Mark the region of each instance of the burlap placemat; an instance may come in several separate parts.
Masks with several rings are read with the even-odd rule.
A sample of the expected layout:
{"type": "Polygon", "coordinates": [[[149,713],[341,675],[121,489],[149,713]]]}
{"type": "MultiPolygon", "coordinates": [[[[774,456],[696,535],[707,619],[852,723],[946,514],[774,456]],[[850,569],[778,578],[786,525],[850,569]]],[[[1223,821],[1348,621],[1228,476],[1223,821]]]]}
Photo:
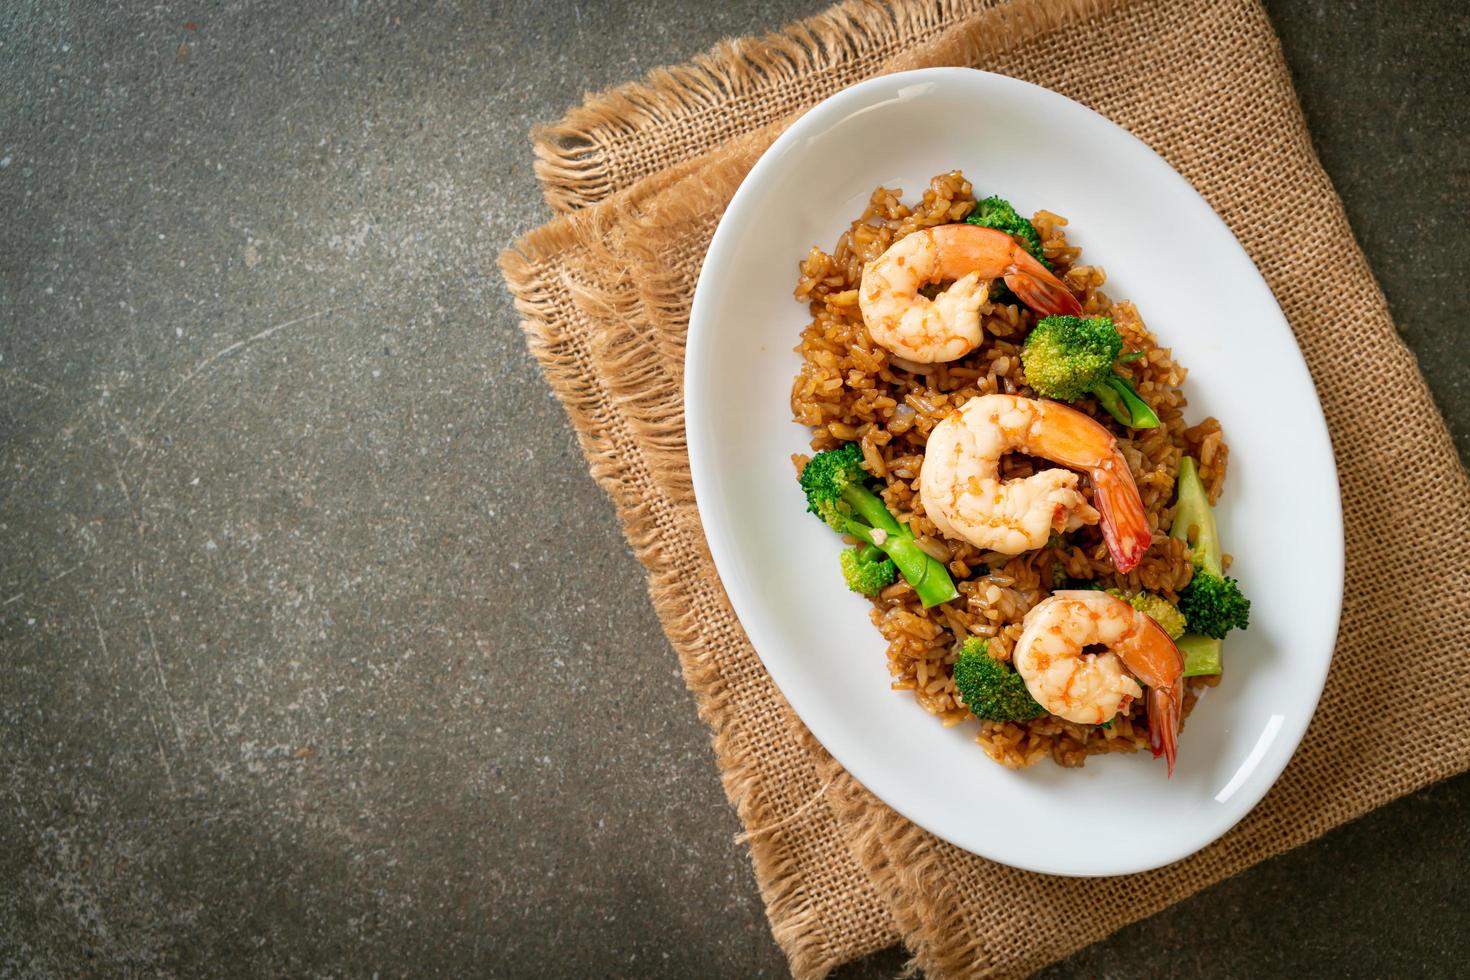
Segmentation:
{"type": "Polygon", "coordinates": [[[614,498],[634,549],[649,571],[651,595],[713,735],[727,791],[742,820],[773,929],[797,975],[809,976],[901,938],[930,975],[1021,975],[1272,854],[1281,852],[1407,792],[1470,766],[1470,692],[1444,680],[1470,642],[1470,563],[1461,547],[1470,531],[1470,487],[1411,355],[1397,337],[1380,293],[1310,144],[1273,32],[1255,0],[1209,0],[1196,4],[1046,2],[846,4],[773,37],[727,43],[696,63],[594,98],[540,136],[538,168],[552,206],[571,212],[528,236],[500,258],[532,346],[576,427],[594,473],[614,498]],[[712,570],[689,486],[680,396],[684,331],[697,270],[721,210],[756,157],[794,115],[841,87],[880,71],[948,64],[973,65],[1038,82],[1091,106],[1139,135],[1190,179],[1229,223],[1268,280],[1295,331],[1321,395],[1338,460],[1347,539],[1346,595],[1336,656],[1319,711],[1294,761],[1261,805],[1222,840],[1183,862],[1142,876],[1078,881],[1018,872],[963,853],[902,820],[832,762],[789,711],[742,634],[712,570]]]}

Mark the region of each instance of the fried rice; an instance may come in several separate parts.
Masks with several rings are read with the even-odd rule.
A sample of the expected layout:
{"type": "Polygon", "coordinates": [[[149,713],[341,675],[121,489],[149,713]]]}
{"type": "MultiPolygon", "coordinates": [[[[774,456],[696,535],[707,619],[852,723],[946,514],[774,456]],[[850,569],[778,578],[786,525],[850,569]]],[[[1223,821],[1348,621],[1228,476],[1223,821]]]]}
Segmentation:
{"type": "MultiPolygon", "coordinates": [[[[959,170],[933,177],[920,203],[906,205],[899,189],[879,187],[829,253],[815,246],[801,262],[795,296],[809,305],[812,319],[800,336],[802,364],[791,391],[794,420],[811,427],[814,452],[856,442],[889,510],[911,528],[921,548],[947,565],[961,598],[926,610],[902,577],[872,600],[871,619],[886,640],[893,689],[911,691],[924,708],[950,726],[974,717],[957,697],[952,674],[959,647],[968,636],[989,638],[988,654],[1009,663],[1026,612],[1066,582],[1089,581],[1130,591],[1149,590],[1174,601],[1193,574],[1185,543],[1168,538],[1175,481],[1181,455],[1195,456],[1212,504],[1219,496],[1228,461],[1228,448],[1215,418],[1188,426],[1181,386],[1187,372],[1157,343],[1132,303],[1109,299],[1102,267],[1081,262],[1081,249],[1067,243],[1065,217],[1042,210],[1031,219],[1056,274],[1080,300],[1086,316],[1110,316],[1129,349],[1145,356],[1118,366],[1160,418],[1159,428],[1131,430],[1118,424],[1090,398],[1072,404],[1112,431],[1135,477],[1154,539],[1140,565],[1124,576],[1117,573],[1097,526],[1054,537],[1045,548],[1015,556],[991,553],[943,536],[925,514],[917,486],[926,441],[932,428],[974,396],[999,392],[1035,397],[1024,376],[1019,349],[1037,316],[1015,301],[981,305],[983,339],[977,350],[951,363],[909,364],[872,341],[858,306],[858,288],[864,266],[912,231],[964,220],[976,203],[972,185],[959,170]]],[[[977,741],[990,757],[1009,767],[1026,767],[1048,756],[1062,766],[1081,766],[1089,754],[1136,751],[1149,746],[1145,702],[1140,700],[1105,726],[1083,725],[1049,715],[1025,722],[981,721],[977,741]]],[[[1001,461],[1002,478],[1022,478],[1052,463],[1012,454],[1001,461]]],[[[1218,683],[1217,676],[1188,678],[1184,710],[1186,717],[1204,687],[1218,683]]],[[[808,459],[793,456],[798,474],[808,459]]]]}

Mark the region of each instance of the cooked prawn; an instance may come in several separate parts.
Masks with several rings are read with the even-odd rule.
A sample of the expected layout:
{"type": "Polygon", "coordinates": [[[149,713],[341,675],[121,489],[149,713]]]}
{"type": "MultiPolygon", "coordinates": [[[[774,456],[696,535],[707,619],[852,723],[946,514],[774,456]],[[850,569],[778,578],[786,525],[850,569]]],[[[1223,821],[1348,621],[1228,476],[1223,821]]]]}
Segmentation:
{"type": "Polygon", "coordinates": [[[1079,724],[1103,724],[1144,694],[1139,683],[1149,687],[1148,713],[1150,744],[1155,756],[1165,755],[1170,775],[1174,766],[1183,695],[1183,660],[1173,641],[1158,623],[1126,602],[1102,591],[1059,591],[1039,603],[1025,616],[1023,632],[1013,651],[1012,662],[1033,697],[1050,713],[1079,724]],[[1092,644],[1107,648],[1103,653],[1083,652],[1092,644]]]}
{"type": "Polygon", "coordinates": [[[1151,541],[1151,533],[1137,486],[1112,434],[1086,415],[1060,403],[992,393],[970,399],[958,413],[945,418],[931,432],[920,474],[921,498],[928,515],[944,534],[1002,554],[1018,554],[1044,546],[1053,531],[1064,532],[1101,521],[1105,541],[1118,571],[1125,574],[1137,566],[1151,541]],[[1047,469],[1020,480],[1002,481],[999,476],[1000,458],[1011,451],[1048,459],[1070,469],[1047,469]],[[1071,470],[1085,471],[1093,482],[1095,510],[1077,488],[1079,475],[1071,470]]]}
{"type": "Polygon", "coordinates": [[[1081,305],[1062,283],[1010,235],[994,229],[964,224],[950,224],[912,232],[864,267],[859,290],[859,301],[865,324],[876,343],[910,361],[925,363],[952,361],[974,350],[982,340],[978,309],[987,300],[990,282],[999,277],[1029,307],[1041,314],[1082,314],[1081,305]],[[932,300],[919,293],[920,286],[954,279],[954,283],[932,300]]]}

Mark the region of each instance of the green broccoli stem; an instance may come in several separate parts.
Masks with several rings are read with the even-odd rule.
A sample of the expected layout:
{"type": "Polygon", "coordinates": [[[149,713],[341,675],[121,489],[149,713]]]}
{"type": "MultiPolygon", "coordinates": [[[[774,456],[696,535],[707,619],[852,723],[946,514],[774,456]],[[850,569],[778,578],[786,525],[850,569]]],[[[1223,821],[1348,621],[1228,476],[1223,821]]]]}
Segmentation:
{"type": "Polygon", "coordinates": [[[1111,373],[1099,384],[1088,391],[1109,414],[1125,426],[1136,429],[1157,428],[1161,422],[1149,405],[1138,395],[1130,381],[1115,373],[1111,373]]]}
{"type": "Polygon", "coordinates": [[[1136,429],[1155,428],[1160,425],[1160,420],[1154,411],[1138,394],[1132,383],[1126,378],[1115,373],[1108,379],[1108,384],[1120,393],[1129,410],[1131,421],[1127,424],[1136,429]]]}
{"type": "Polygon", "coordinates": [[[1087,392],[1096,399],[1101,407],[1122,424],[1129,425],[1131,415],[1120,394],[1105,381],[1087,392]]]}
{"type": "Polygon", "coordinates": [[[871,527],[880,529],[890,534],[899,534],[903,530],[888,510],[881,498],[857,483],[850,483],[842,490],[842,499],[850,505],[855,513],[871,527]]]}
{"type": "Polygon", "coordinates": [[[850,518],[847,523],[847,532],[862,541],[883,551],[914,590],[926,608],[957,598],[958,593],[948,572],[943,565],[918,546],[908,528],[900,526],[884,509],[885,521],[898,529],[890,531],[886,528],[873,528],[850,518]],[[883,538],[880,542],[874,533],[875,529],[883,532],[883,538]]]}
{"type": "Polygon", "coordinates": [[[1191,456],[1181,457],[1177,481],[1178,500],[1170,532],[1172,538],[1189,542],[1189,533],[1192,527],[1196,533],[1191,549],[1191,558],[1196,565],[1212,575],[1222,576],[1222,551],[1212,507],[1209,503],[1207,493],[1198,473],[1196,462],[1191,456]]]}
{"type": "Polygon", "coordinates": [[[1187,632],[1176,641],[1176,646],[1183,658],[1184,666],[1183,677],[1218,675],[1222,672],[1221,652],[1222,648],[1222,640],[1187,632]]]}

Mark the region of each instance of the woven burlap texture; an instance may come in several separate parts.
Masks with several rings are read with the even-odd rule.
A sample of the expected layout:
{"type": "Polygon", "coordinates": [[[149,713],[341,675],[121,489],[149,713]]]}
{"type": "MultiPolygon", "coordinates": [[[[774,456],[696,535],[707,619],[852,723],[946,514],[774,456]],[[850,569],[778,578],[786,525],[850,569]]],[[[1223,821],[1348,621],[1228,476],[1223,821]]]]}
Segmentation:
{"type": "Polygon", "coordinates": [[[1314,154],[1272,29],[1255,0],[1109,3],[1046,2],[844,5],[775,36],[725,43],[699,62],[596,97],[539,136],[538,169],[552,207],[571,212],[522,240],[501,258],[534,352],[569,412],[595,475],[609,491],[649,577],[653,600],[713,734],[726,789],[743,822],[773,930],[798,976],[813,976],[900,937],[929,975],[1022,975],[1273,854],[1291,848],[1404,793],[1470,767],[1470,693],[1442,680],[1470,642],[1470,564],[1460,547],[1470,531],[1470,483],[1314,154]],[[1270,283],[1300,343],[1322,400],[1338,461],[1347,545],[1346,593],[1336,658],[1316,717],[1292,764],[1258,808],[1219,842],[1168,868],[1128,878],[1072,880],[1019,872],[961,852],[898,817],[837,766],[795,719],[750,648],[718,584],[698,523],[685,458],[681,390],[683,343],[695,277],[719,215],[752,163],[792,117],[832,92],[873,73],[930,65],[972,65],[1037,82],[1089,105],[1137,134],[1185,175],[1227,221],[1270,283]],[[1418,596],[1412,617],[1402,616],[1403,596],[1418,596]]]}

